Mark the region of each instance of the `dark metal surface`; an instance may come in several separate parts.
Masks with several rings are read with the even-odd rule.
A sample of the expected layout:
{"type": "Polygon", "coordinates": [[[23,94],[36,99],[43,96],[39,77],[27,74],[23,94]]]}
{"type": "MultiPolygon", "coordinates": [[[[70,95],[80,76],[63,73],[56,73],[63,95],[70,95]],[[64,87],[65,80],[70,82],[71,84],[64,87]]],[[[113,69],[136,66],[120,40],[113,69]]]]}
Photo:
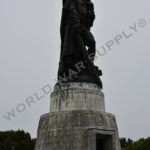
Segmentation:
{"type": "Polygon", "coordinates": [[[94,61],[96,50],[96,43],[93,35],[90,30],[90,29],[93,25],[95,18],[94,6],[91,0],[63,0],[63,4],[62,15],[60,31],[61,37],[61,47],[60,60],[58,74],[58,81],[61,82],[91,82],[95,83],[101,87],[102,89],[102,83],[99,77],[103,73],[94,65],[94,61]]]}

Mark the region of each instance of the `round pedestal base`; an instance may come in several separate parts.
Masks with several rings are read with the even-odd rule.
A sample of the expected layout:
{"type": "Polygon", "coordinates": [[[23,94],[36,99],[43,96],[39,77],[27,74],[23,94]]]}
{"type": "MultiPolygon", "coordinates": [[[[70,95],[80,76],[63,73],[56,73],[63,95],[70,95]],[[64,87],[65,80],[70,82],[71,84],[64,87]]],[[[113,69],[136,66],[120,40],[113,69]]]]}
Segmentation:
{"type": "Polygon", "coordinates": [[[103,93],[99,87],[95,84],[91,83],[69,83],[65,84],[57,84],[54,88],[54,90],[52,94],[51,93],[50,111],[51,112],[65,111],[80,110],[87,110],[100,111],[105,112],[104,94],[103,93]]]}
{"type": "Polygon", "coordinates": [[[114,115],[106,113],[90,111],[63,111],[65,112],[60,112],[47,114],[42,116],[39,123],[38,135],[35,150],[99,150],[98,147],[103,147],[103,149],[101,150],[121,150],[116,122],[114,115]]]}

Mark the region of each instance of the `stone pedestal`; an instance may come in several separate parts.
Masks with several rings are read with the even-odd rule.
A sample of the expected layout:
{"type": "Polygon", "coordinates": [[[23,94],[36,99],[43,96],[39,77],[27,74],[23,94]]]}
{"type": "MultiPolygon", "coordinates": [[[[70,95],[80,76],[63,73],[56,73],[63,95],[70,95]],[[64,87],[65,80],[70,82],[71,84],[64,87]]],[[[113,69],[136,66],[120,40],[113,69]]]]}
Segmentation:
{"type": "Polygon", "coordinates": [[[45,115],[41,116],[39,124],[38,133],[35,150],[121,150],[119,139],[117,126],[115,116],[111,114],[105,112],[104,95],[101,90],[96,84],[88,83],[70,83],[66,84],[56,85],[52,94],[51,95],[50,113],[45,115]]]}

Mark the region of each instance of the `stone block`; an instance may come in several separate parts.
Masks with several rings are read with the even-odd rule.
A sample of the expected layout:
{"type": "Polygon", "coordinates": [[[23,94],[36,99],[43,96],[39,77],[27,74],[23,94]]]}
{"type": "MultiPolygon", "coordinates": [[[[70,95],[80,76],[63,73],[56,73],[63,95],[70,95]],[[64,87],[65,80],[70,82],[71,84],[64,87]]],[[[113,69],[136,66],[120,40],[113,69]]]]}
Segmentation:
{"type": "Polygon", "coordinates": [[[68,84],[64,84],[56,85],[52,94],[51,93],[50,111],[51,112],[65,111],[80,110],[87,110],[100,111],[104,112],[105,110],[104,95],[100,88],[95,84],[91,83],[66,83],[68,84]]]}
{"type": "Polygon", "coordinates": [[[63,112],[56,112],[48,114],[42,116],[39,123],[38,134],[36,145],[36,149],[34,150],[97,150],[97,136],[100,135],[101,137],[105,137],[106,142],[110,143],[105,145],[110,145],[110,149],[103,149],[106,150],[121,150],[118,135],[118,130],[116,125],[116,121],[114,115],[111,114],[94,111],[65,111],[63,112]]]}

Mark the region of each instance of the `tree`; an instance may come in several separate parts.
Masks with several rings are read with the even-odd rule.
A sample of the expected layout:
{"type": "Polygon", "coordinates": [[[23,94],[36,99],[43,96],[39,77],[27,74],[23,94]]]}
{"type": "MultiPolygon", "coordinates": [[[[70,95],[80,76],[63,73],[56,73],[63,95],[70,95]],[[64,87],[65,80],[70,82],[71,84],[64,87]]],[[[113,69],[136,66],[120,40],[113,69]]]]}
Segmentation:
{"type": "Polygon", "coordinates": [[[23,131],[24,130],[12,131],[13,130],[10,131],[0,132],[0,150],[34,150],[35,140],[34,138],[32,141],[30,134],[23,131]]]}
{"type": "Polygon", "coordinates": [[[134,141],[129,138],[127,140],[126,138],[122,138],[120,139],[121,147],[124,148],[132,144],[133,142],[134,141]]]}
{"type": "Polygon", "coordinates": [[[146,139],[142,138],[141,139],[130,144],[125,147],[123,147],[123,150],[150,150],[150,137],[146,139]]]}

